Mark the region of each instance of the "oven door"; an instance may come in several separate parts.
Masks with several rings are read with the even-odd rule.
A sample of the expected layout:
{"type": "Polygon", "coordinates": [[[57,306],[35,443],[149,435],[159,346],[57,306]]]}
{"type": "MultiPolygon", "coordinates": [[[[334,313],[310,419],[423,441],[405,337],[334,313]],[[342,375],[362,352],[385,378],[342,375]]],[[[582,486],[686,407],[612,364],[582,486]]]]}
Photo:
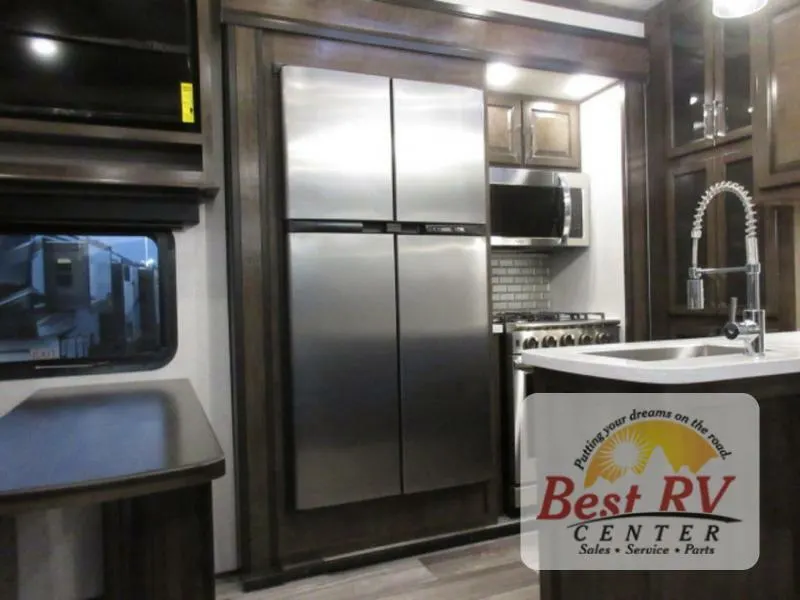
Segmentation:
{"type": "Polygon", "coordinates": [[[491,168],[490,173],[491,242],[495,247],[548,247],[566,245],[572,226],[572,206],[570,185],[555,171],[491,168]]]}
{"type": "MultiPolygon", "coordinates": [[[[534,441],[530,436],[527,441],[528,461],[522,461],[521,454],[522,450],[521,437],[526,417],[525,409],[527,397],[534,393],[533,380],[533,368],[522,365],[520,356],[515,356],[512,362],[512,397],[514,453],[514,467],[513,491],[516,507],[521,508],[523,491],[526,494],[530,493],[530,498],[536,498],[537,467],[534,455],[534,441]]],[[[527,430],[528,437],[533,433],[529,420],[527,430]]]]}

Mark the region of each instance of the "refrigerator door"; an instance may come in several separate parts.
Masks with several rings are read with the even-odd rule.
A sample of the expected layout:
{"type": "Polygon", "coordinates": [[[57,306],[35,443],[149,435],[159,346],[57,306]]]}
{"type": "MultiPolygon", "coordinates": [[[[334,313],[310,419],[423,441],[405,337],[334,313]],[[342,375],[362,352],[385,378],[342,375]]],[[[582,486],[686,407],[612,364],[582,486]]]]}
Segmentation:
{"type": "Polygon", "coordinates": [[[453,487],[491,479],[490,402],[491,368],[487,287],[487,243],[484,238],[445,236],[398,236],[398,272],[403,473],[403,492],[410,493],[453,487]]]}
{"type": "Polygon", "coordinates": [[[310,509],[361,501],[400,494],[399,396],[398,385],[394,238],[390,235],[335,233],[294,233],[289,235],[289,266],[292,427],[296,509],[310,509]]]}
{"type": "Polygon", "coordinates": [[[399,80],[393,80],[394,105],[397,220],[408,222],[458,223],[487,224],[487,190],[483,91],[457,86],[399,80]]]}
{"type": "Polygon", "coordinates": [[[303,67],[287,66],[281,70],[282,86],[287,206],[286,215],[287,219],[334,220],[393,220],[392,148],[390,79],[381,77],[303,67]]]}

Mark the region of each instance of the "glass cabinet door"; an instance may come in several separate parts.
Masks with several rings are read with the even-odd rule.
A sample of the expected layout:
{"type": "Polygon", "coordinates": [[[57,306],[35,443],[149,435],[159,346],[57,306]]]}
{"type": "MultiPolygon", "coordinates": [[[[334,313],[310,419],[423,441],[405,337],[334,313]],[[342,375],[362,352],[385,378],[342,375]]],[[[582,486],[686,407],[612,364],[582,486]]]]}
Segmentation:
{"type": "Polygon", "coordinates": [[[713,32],[710,16],[710,2],[684,2],[670,13],[670,66],[669,70],[671,95],[671,147],[674,154],[699,149],[713,144],[712,108],[713,104],[713,32]]]}
{"type": "Polygon", "coordinates": [[[715,85],[716,91],[714,131],[719,141],[749,135],[752,122],[753,103],[751,79],[750,34],[750,20],[746,19],[718,20],[715,68],[715,85]]]}
{"type": "MultiPolygon", "coordinates": [[[[692,246],[691,231],[697,206],[703,194],[712,181],[714,158],[706,156],[690,156],[681,160],[672,167],[668,174],[667,213],[667,230],[669,234],[668,251],[669,268],[670,308],[673,313],[682,314],[688,312],[686,287],[692,254],[692,246]]],[[[698,254],[700,266],[717,266],[708,264],[714,231],[708,224],[709,215],[706,215],[698,254]]],[[[715,284],[713,279],[705,278],[705,310],[696,312],[717,312],[715,284]]]]}

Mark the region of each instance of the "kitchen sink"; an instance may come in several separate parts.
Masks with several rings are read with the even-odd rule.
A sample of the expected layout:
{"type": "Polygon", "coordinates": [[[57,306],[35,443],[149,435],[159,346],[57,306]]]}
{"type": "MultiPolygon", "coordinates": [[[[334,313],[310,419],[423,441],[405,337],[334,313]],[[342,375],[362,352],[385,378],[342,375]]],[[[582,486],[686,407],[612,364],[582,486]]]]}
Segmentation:
{"type": "Polygon", "coordinates": [[[744,348],[736,347],[709,345],[691,345],[693,346],[644,348],[590,352],[585,353],[591,355],[642,361],[657,361],[696,358],[730,355],[744,355],[744,348]]]}

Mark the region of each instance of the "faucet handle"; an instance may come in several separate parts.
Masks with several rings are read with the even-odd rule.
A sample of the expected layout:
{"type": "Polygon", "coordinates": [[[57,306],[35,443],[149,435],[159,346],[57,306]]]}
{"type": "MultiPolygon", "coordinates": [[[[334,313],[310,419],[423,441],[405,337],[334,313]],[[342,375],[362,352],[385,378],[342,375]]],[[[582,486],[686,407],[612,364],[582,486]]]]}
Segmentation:
{"type": "Polygon", "coordinates": [[[738,297],[731,297],[729,307],[729,322],[736,323],[738,308],[738,297]]]}

